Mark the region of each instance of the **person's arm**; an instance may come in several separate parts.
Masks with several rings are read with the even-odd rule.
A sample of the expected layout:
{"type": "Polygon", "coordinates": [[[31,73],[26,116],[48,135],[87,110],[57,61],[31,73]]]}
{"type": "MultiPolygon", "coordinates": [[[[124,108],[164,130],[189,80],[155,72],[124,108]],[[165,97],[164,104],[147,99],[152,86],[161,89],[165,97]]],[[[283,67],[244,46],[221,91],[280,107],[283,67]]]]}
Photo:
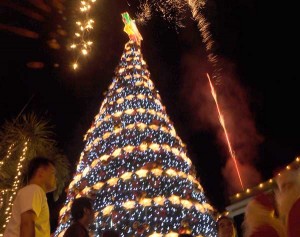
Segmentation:
{"type": "Polygon", "coordinates": [[[20,232],[20,237],[35,237],[35,225],[36,215],[34,211],[30,210],[27,211],[21,214],[20,232]]]}

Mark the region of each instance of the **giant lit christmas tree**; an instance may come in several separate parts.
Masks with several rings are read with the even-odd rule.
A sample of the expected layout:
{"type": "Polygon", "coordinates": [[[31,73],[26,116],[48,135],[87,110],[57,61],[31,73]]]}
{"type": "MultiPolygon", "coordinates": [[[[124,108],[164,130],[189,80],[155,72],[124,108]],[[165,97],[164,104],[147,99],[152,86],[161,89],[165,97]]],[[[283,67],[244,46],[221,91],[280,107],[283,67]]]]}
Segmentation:
{"type": "Polygon", "coordinates": [[[125,29],[131,40],[126,44],[112,83],[90,129],[85,136],[86,144],[79,161],[73,180],[69,185],[66,203],[60,212],[59,225],[56,231],[55,236],[61,236],[70,224],[70,208],[74,198],[82,196],[89,196],[93,198],[96,218],[93,227],[95,236],[100,236],[104,230],[114,229],[120,232],[122,236],[129,236],[174,237],[181,233],[189,233],[195,236],[216,237],[215,221],[212,215],[213,208],[207,201],[204,192],[193,171],[191,161],[187,156],[185,145],[177,135],[151,79],[146,63],[142,58],[140,43],[142,39],[134,23],[127,14],[123,14],[123,20],[125,24],[125,29]]]}

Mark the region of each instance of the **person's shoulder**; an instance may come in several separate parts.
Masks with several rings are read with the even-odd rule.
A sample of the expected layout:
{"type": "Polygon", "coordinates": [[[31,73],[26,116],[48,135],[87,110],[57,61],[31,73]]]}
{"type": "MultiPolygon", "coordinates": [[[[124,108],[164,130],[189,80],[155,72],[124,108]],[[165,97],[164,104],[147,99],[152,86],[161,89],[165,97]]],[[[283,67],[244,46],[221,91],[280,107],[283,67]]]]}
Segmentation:
{"type": "Polygon", "coordinates": [[[249,236],[252,237],[278,237],[280,236],[274,228],[268,225],[264,225],[259,227],[249,236]]]}
{"type": "Polygon", "coordinates": [[[42,188],[38,185],[34,184],[31,184],[27,185],[22,188],[18,191],[18,195],[24,195],[28,194],[39,193],[39,194],[44,195],[45,193],[42,188]]]}
{"type": "Polygon", "coordinates": [[[79,237],[83,237],[88,236],[88,233],[86,229],[80,224],[76,222],[72,224],[71,225],[66,231],[64,235],[64,237],[72,237],[76,236],[79,237]]]}

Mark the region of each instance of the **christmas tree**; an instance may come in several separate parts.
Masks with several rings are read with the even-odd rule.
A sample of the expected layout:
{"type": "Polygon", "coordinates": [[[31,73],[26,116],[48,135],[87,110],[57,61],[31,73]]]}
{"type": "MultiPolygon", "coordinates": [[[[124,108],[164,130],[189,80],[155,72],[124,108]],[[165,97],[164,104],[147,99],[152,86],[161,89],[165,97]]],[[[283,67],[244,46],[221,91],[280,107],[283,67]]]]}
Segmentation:
{"type": "Polygon", "coordinates": [[[147,65],[143,58],[140,45],[142,38],[128,14],[122,14],[125,25],[124,31],[128,33],[130,40],[126,45],[118,66],[112,83],[90,129],[85,136],[86,145],[80,157],[73,180],[69,185],[66,202],[60,212],[59,223],[55,236],[62,236],[66,229],[70,224],[70,208],[74,197],[87,196],[94,198],[95,220],[93,227],[95,236],[101,236],[102,231],[111,229],[116,230],[123,236],[163,236],[172,237],[182,233],[189,233],[195,236],[204,236],[211,237],[216,236],[215,221],[212,214],[213,208],[206,199],[203,189],[197,180],[191,160],[187,156],[186,147],[176,133],[174,127],[167,114],[160,97],[151,80],[147,65]]]}

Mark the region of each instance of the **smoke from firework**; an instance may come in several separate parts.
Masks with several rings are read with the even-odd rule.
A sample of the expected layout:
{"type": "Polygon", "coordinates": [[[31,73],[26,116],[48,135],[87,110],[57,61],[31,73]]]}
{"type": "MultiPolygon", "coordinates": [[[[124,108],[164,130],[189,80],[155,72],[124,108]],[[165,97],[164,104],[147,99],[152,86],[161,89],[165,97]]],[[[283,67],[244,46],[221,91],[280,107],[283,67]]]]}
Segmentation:
{"type": "MultiPolygon", "coordinates": [[[[257,184],[261,178],[259,173],[254,167],[254,163],[258,158],[258,145],[262,142],[262,138],[256,129],[253,117],[250,111],[247,99],[247,95],[245,91],[234,78],[234,74],[235,68],[228,62],[226,67],[224,61],[223,68],[227,68],[222,75],[225,82],[220,89],[218,86],[217,90],[218,102],[225,120],[229,138],[239,164],[240,171],[244,185],[247,188],[257,184]]],[[[224,132],[219,122],[215,104],[205,74],[209,67],[206,62],[200,61],[201,57],[198,51],[198,55],[194,54],[189,54],[184,57],[183,65],[185,76],[185,82],[182,90],[182,94],[184,98],[188,103],[192,117],[194,118],[193,125],[193,129],[198,130],[202,130],[208,128],[213,129],[217,134],[217,138],[220,144],[220,146],[224,148],[224,152],[228,152],[224,132]]],[[[241,190],[233,165],[232,160],[229,154],[227,154],[226,164],[222,170],[222,173],[227,183],[227,190],[230,195],[241,190]]]]}

